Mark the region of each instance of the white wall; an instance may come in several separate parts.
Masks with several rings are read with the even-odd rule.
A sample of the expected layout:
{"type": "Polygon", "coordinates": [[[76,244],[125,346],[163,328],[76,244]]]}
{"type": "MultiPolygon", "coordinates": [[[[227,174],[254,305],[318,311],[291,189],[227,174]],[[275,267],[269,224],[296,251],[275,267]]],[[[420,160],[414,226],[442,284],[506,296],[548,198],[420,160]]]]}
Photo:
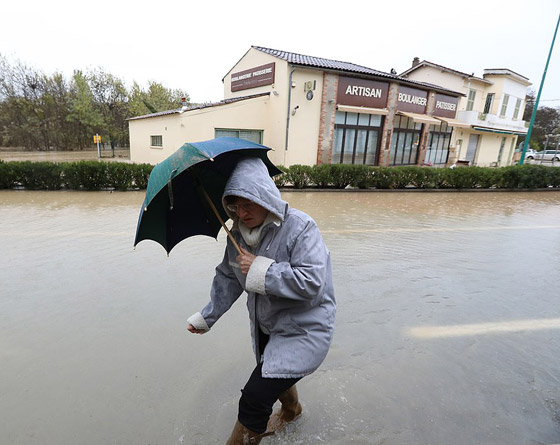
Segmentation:
{"type": "MultiPolygon", "coordinates": [[[[215,128],[263,130],[264,139],[263,144],[272,147],[266,139],[268,120],[272,99],[267,96],[258,97],[229,104],[195,110],[187,111],[182,114],[176,114],[160,117],[154,117],[129,121],[129,125],[131,140],[131,161],[137,163],[149,163],[156,164],[170,155],[178,149],[186,142],[195,142],[213,139],[215,135],[215,128]],[[150,147],[150,135],[163,135],[163,148],[150,147]]],[[[279,162],[280,158],[272,161],[279,162]]]]}

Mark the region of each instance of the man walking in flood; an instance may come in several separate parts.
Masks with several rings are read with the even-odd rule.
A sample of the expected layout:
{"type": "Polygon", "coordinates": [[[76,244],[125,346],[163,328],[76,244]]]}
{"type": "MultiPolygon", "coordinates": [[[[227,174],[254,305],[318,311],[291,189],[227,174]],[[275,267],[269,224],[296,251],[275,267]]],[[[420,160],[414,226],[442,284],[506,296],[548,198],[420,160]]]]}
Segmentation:
{"type": "Polygon", "coordinates": [[[310,216],[289,206],[281,197],[263,162],[257,158],[247,158],[239,162],[228,181],[223,197],[223,205],[233,221],[232,233],[241,248],[240,255],[229,238],[222,263],[217,266],[210,294],[210,301],[202,310],[188,319],[188,330],[193,333],[206,333],[232,305],[245,290],[248,294],[247,305],[249,312],[252,340],[257,364],[243,390],[239,403],[238,418],[227,444],[258,444],[264,436],[280,429],[287,422],[294,420],[302,411],[295,384],[303,377],[315,371],[326,357],[333,335],[336,306],[333,288],[330,256],[315,222],[310,216]],[[280,399],[281,409],[271,416],[273,404],[280,399]]]}

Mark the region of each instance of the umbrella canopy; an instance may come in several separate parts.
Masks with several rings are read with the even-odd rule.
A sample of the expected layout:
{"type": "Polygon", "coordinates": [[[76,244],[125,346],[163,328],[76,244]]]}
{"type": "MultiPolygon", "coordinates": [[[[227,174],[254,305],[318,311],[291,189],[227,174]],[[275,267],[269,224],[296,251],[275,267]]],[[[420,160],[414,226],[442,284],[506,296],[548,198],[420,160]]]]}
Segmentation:
{"type": "Polygon", "coordinates": [[[222,206],[222,197],[228,178],[239,160],[245,157],[258,157],[263,160],[271,176],[283,173],[267,158],[268,147],[245,140],[236,138],[224,137],[202,142],[186,143],[168,158],[155,166],[150,175],[145,198],[139,217],[134,245],[145,239],[154,240],[163,246],[168,253],[182,240],[195,235],[206,235],[216,238],[224,221],[228,221],[228,216],[222,206]]]}

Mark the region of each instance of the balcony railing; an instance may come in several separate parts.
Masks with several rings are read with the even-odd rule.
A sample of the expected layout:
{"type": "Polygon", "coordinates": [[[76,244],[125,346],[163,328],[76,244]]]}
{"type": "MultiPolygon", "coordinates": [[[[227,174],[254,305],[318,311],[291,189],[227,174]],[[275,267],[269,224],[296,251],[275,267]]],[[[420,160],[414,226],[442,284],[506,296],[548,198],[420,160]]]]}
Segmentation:
{"type": "Polygon", "coordinates": [[[501,117],[500,116],[488,113],[488,114],[473,110],[474,111],[459,111],[457,114],[456,119],[473,126],[478,126],[492,129],[510,131],[518,133],[526,133],[528,130],[526,121],[521,120],[515,120],[511,118],[501,117]]]}

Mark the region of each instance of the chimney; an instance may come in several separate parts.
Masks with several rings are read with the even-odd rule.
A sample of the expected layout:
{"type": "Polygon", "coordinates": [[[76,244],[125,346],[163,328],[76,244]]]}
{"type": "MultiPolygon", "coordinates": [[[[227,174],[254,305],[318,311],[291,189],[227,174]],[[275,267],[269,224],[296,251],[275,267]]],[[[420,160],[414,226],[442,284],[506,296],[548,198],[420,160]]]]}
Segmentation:
{"type": "Polygon", "coordinates": [[[414,57],[413,59],[412,66],[413,67],[417,66],[420,62],[420,61],[418,57],[414,57]]]}

